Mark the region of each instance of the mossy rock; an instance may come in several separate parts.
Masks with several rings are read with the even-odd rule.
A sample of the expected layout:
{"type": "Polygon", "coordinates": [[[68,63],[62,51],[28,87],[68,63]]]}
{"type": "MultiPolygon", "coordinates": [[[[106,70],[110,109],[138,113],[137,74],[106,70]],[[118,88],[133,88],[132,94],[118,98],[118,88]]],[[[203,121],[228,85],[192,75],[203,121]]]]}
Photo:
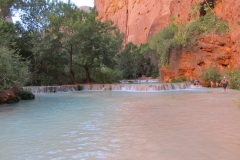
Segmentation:
{"type": "Polygon", "coordinates": [[[14,102],[18,102],[22,99],[18,96],[14,97],[13,97],[6,101],[7,104],[16,103],[14,102]]]}
{"type": "Polygon", "coordinates": [[[79,85],[77,85],[77,90],[79,91],[83,90],[83,86],[79,85]]]}
{"type": "Polygon", "coordinates": [[[32,92],[28,91],[21,91],[17,93],[17,97],[18,95],[21,99],[22,100],[26,100],[35,99],[35,96],[32,92]]]}

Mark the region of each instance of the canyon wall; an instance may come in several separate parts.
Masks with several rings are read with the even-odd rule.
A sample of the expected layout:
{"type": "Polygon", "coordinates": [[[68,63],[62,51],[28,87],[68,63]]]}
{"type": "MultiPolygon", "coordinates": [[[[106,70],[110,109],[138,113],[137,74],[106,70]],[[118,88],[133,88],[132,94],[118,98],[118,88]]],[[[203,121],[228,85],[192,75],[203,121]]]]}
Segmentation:
{"type": "MultiPolygon", "coordinates": [[[[199,73],[204,69],[208,68],[210,65],[217,66],[222,73],[227,69],[240,68],[240,25],[237,23],[240,23],[240,0],[207,0],[209,2],[213,2],[214,6],[213,11],[217,15],[223,19],[227,20],[230,28],[230,31],[228,35],[210,35],[203,37],[199,40],[198,47],[194,52],[177,51],[178,54],[175,53],[170,56],[170,66],[160,69],[162,81],[170,81],[173,77],[185,76],[189,78],[195,79],[200,77],[199,73]]],[[[192,20],[191,8],[194,4],[198,4],[202,3],[206,0],[95,0],[95,5],[99,14],[98,18],[103,20],[110,19],[114,22],[125,35],[125,43],[132,42],[139,45],[139,44],[147,42],[151,37],[155,33],[159,31],[165,26],[171,22],[171,18],[176,17],[177,22],[183,22],[192,20]]]]}

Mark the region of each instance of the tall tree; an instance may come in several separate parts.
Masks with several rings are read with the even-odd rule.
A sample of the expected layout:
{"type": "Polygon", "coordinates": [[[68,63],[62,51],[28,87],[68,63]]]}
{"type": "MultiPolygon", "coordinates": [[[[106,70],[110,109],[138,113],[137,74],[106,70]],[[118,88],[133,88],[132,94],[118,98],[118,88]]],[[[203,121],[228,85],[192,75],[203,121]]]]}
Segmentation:
{"type": "Polygon", "coordinates": [[[15,25],[11,23],[4,20],[0,20],[0,90],[9,87],[16,85],[21,85],[26,82],[29,78],[28,61],[27,61],[21,57],[18,53],[19,49],[16,46],[17,39],[19,38],[16,31],[17,29],[15,25]]]}
{"type": "Polygon", "coordinates": [[[115,67],[116,61],[116,56],[120,51],[122,43],[123,34],[121,34],[119,30],[115,27],[111,21],[106,21],[102,22],[96,18],[97,14],[97,13],[94,9],[92,12],[88,13],[86,18],[83,23],[78,30],[78,31],[75,35],[74,39],[78,39],[79,41],[79,50],[78,50],[75,63],[84,68],[86,73],[86,82],[91,82],[90,71],[91,69],[98,68],[105,66],[111,68],[115,67]]]}
{"type": "Polygon", "coordinates": [[[59,2],[57,3],[52,3],[52,7],[53,7],[51,14],[48,15],[49,23],[50,21],[49,27],[45,29],[44,36],[44,38],[48,40],[52,46],[52,47],[56,47],[60,50],[68,54],[69,55],[68,57],[69,71],[72,83],[76,83],[75,75],[74,71],[73,62],[73,57],[76,53],[78,49],[78,46],[79,40],[74,38],[77,31],[80,27],[82,22],[84,21],[86,13],[80,10],[74,5],[70,3],[67,3],[59,2]]]}
{"type": "Polygon", "coordinates": [[[121,71],[122,71],[123,77],[124,78],[129,79],[133,78],[137,78],[138,76],[138,71],[141,64],[142,64],[143,56],[144,55],[140,54],[138,47],[134,44],[130,42],[126,45],[124,50],[118,56],[118,66],[121,71]]]}

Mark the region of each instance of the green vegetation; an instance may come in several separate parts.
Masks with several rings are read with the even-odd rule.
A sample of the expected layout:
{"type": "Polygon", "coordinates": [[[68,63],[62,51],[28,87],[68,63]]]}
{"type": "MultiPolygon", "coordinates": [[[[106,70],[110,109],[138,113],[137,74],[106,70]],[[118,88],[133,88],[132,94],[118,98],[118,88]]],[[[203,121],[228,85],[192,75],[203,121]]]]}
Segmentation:
{"type": "Polygon", "coordinates": [[[122,75],[121,71],[120,71],[117,69],[113,69],[105,67],[101,67],[100,69],[93,70],[94,75],[92,76],[93,82],[98,83],[118,83],[121,78],[122,80],[122,75]]]}
{"type": "Polygon", "coordinates": [[[187,80],[187,78],[186,77],[182,77],[182,76],[178,78],[173,78],[171,82],[171,83],[175,83],[186,82],[187,80]]]}
{"type": "Polygon", "coordinates": [[[215,15],[211,13],[209,13],[204,16],[201,17],[196,20],[191,22],[187,22],[183,24],[177,23],[175,25],[174,21],[151,39],[150,44],[151,48],[155,50],[159,58],[159,65],[162,66],[167,65],[169,64],[169,60],[170,54],[175,54],[174,50],[184,49],[187,51],[194,49],[198,39],[203,35],[208,35],[209,33],[222,34],[226,34],[228,31],[228,26],[227,21],[224,21],[215,15]]]}
{"type": "Polygon", "coordinates": [[[206,83],[206,84],[208,88],[210,86],[210,82],[213,81],[215,83],[220,83],[224,76],[225,75],[226,75],[230,83],[229,84],[229,88],[233,89],[237,89],[240,90],[240,70],[238,69],[234,69],[233,71],[227,70],[225,74],[224,75],[220,73],[218,69],[215,67],[211,66],[207,69],[202,71],[201,76],[201,77],[206,83]]]}
{"type": "Polygon", "coordinates": [[[139,54],[138,49],[138,47],[132,43],[128,43],[125,47],[125,48],[118,56],[119,69],[122,71],[122,75],[124,79],[129,79],[136,78],[138,77],[137,73],[140,66],[139,66],[141,62],[143,59],[143,55],[139,54]]]}
{"type": "Polygon", "coordinates": [[[221,75],[219,71],[216,67],[210,66],[209,68],[205,70],[206,69],[202,70],[201,77],[206,83],[206,84],[209,88],[210,84],[211,81],[215,83],[218,82],[219,84],[223,76],[221,75]]]}
{"type": "Polygon", "coordinates": [[[19,96],[21,100],[26,100],[35,99],[35,95],[32,93],[28,91],[19,91],[17,94],[18,98],[19,96]]]}
{"type": "MultiPolygon", "coordinates": [[[[87,83],[93,82],[98,83],[114,83],[123,78],[126,79],[138,78],[144,75],[155,78],[159,76],[159,66],[169,66],[169,57],[173,54],[177,54],[182,50],[189,51],[193,49],[201,35],[216,34],[225,34],[229,31],[227,22],[222,20],[213,13],[211,9],[211,4],[204,3],[194,5],[191,9],[192,16],[197,20],[184,23],[177,23],[176,17],[171,18],[172,23],[164,28],[150,40],[149,45],[148,43],[138,46],[132,43],[122,46],[123,35],[115,25],[110,21],[101,21],[97,19],[97,13],[94,8],[89,12],[82,11],[68,0],[68,4],[58,0],[0,0],[0,62],[0,90],[11,86],[32,85],[49,85],[87,83]],[[21,10],[20,15],[21,21],[14,24],[6,21],[5,17],[9,15],[13,10],[21,10]],[[204,15],[197,19],[197,14],[199,10],[204,11],[204,15]]],[[[208,81],[210,79],[216,81],[217,77],[212,77],[214,72],[210,68],[205,77],[208,81]]],[[[173,80],[173,82],[179,82],[186,80],[183,76],[173,80]]]]}
{"type": "Polygon", "coordinates": [[[226,72],[228,80],[230,81],[229,86],[229,87],[233,89],[237,89],[240,90],[240,70],[238,69],[234,69],[233,72],[228,71],[226,72]]]}
{"type": "Polygon", "coordinates": [[[29,74],[28,67],[28,62],[23,60],[21,56],[18,54],[14,53],[14,51],[3,47],[1,48],[0,49],[0,90],[8,87],[15,86],[20,86],[26,82],[28,81],[29,74]]]}
{"type": "Polygon", "coordinates": [[[118,56],[118,61],[117,59],[118,65],[118,71],[119,69],[122,73],[122,78],[127,79],[131,79],[141,77],[142,75],[149,76],[153,77],[154,78],[158,77],[158,65],[156,61],[156,57],[154,54],[152,48],[151,50],[148,44],[141,44],[140,47],[139,47],[132,43],[128,43],[125,47],[125,48],[118,56]]]}
{"type": "Polygon", "coordinates": [[[1,34],[0,41],[0,90],[1,90],[8,87],[16,86],[20,86],[27,82],[30,74],[29,73],[29,67],[28,69],[29,62],[25,59],[19,54],[20,50],[17,45],[18,39],[17,35],[15,31],[18,29],[17,26],[13,25],[13,24],[8,22],[1,19],[0,20],[0,36],[1,34]]]}
{"type": "Polygon", "coordinates": [[[159,59],[159,62],[160,66],[164,65],[168,65],[169,61],[169,59],[170,53],[172,49],[181,47],[180,44],[175,37],[178,31],[178,27],[176,25],[172,24],[171,24],[167,27],[166,27],[159,33],[155,36],[153,38],[150,43],[151,48],[156,51],[156,53],[159,59]]]}
{"type": "Polygon", "coordinates": [[[101,21],[96,18],[97,14],[94,8],[89,13],[81,10],[69,1],[66,3],[56,0],[51,1],[45,0],[19,0],[1,0],[0,7],[1,10],[0,15],[1,23],[0,21],[1,34],[0,43],[2,62],[4,57],[8,56],[12,59],[1,65],[1,77],[0,82],[1,88],[13,86],[13,82],[26,82],[30,85],[47,85],[70,84],[86,82],[103,82],[103,83],[116,81],[119,76],[109,77],[118,72],[116,69],[116,57],[122,46],[122,42],[123,34],[115,27],[111,21],[101,21]],[[20,15],[21,21],[14,24],[7,22],[5,18],[9,14],[15,9],[21,9],[20,15]],[[11,73],[6,73],[10,71],[10,65],[12,69],[11,71],[18,79],[6,77],[11,73]],[[18,77],[20,75],[14,73],[21,73],[22,77],[18,77]],[[27,74],[28,69],[31,74],[27,74]],[[19,79],[24,77],[24,81],[19,79]],[[97,75],[92,73],[98,72],[97,75]],[[17,64],[22,66],[15,66],[17,64]]]}

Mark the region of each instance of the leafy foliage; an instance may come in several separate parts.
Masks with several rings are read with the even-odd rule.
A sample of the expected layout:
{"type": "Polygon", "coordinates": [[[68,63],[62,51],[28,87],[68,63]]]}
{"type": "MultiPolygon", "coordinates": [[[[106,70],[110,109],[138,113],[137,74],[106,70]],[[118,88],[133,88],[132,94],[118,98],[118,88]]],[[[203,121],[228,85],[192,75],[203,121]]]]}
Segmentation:
{"type": "Polygon", "coordinates": [[[207,86],[210,86],[210,83],[211,81],[216,82],[220,82],[222,77],[222,76],[219,71],[216,67],[210,66],[207,70],[203,70],[202,73],[201,78],[206,82],[207,86]]]}
{"type": "Polygon", "coordinates": [[[123,36],[118,29],[114,26],[112,21],[107,21],[101,22],[100,20],[96,19],[97,14],[94,10],[88,14],[84,22],[80,27],[81,27],[76,33],[75,38],[79,39],[78,48],[78,52],[75,58],[75,63],[84,68],[85,68],[86,74],[86,78],[87,82],[91,81],[90,73],[90,69],[93,69],[100,68],[103,66],[110,68],[114,68],[116,64],[115,58],[116,54],[120,52],[122,41],[123,36]]]}
{"type": "Polygon", "coordinates": [[[138,76],[138,75],[140,64],[142,64],[144,57],[143,59],[143,55],[138,52],[138,47],[134,44],[130,42],[126,45],[124,50],[118,56],[118,64],[119,70],[123,71],[122,72],[122,75],[124,79],[128,79],[137,78],[138,76]]]}
{"type": "Polygon", "coordinates": [[[190,50],[194,48],[194,47],[197,43],[198,39],[203,35],[208,35],[209,33],[222,34],[226,34],[228,31],[228,23],[210,12],[204,16],[201,17],[196,20],[191,22],[187,22],[183,24],[179,23],[177,24],[173,24],[173,23],[162,29],[162,31],[160,32],[151,39],[150,44],[151,48],[155,51],[159,58],[159,65],[161,66],[170,64],[169,63],[169,57],[172,50],[175,49],[182,48],[186,50],[190,50]]]}
{"type": "Polygon", "coordinates": [[[170,24],[170,25],[164,28],[163,29],[162,31],[155,36],[153,38],[150,43],[151,48],[156,51],[156,53],[159,59],[159,64],[160,66],[164,65],[168,65],[169,61],[170,52],[172,48],[180,47],[180,45],[175,36],[178,31],[178,27],[176,25],[172,24],[170,24]]]}
{"type": "MultiPolygon", "coordinates": [[[[33,67],[34,78],[32,83],[40,85],[60,84],[67,83],[74,83],[83,81],[84,78],[82,72],[85,71],[85,78],[87,82],[91,81],[90,72],[98,69],[104,67],[114,68],[116,64],[115,57],[120,50],[123,36],[111,21],[102,22],[96,19],[97,14],[94,10],[88,13],[78,9],[77,7],[69,2],[67,3],[60,2],[56,0],[51,3],[45,3],[46,12],[41,16],[44,16],[44,21],[42,21],[44,25],[39,26],[42,30],[37,30],[33,32],[28,31],[32,41],[33,67]]],[[[23,21],[28,21],[27,19],[23,19],[23,21]]]]}
{"type": "Polygon", "coordinates": [[[171,83],[175,83],[186,82],[188,80],[186,78],[181,76],[182,77],[177,78],[173,78],[171,82],[171,83]]]}
{"type": "Polygon", "coordinates": [[[23,90],[19,92],[18,91],[17,96],[18,96],[22,99],[20,100],[26,100],[35,99],[35,96],[32,92],[28,91],[23,91],[23,90]]]}
{"type": "Polygon", "coordinates": [[[144,43],[146,44],[141,44],[138,49],[138,53],[139,51],[140,55],[143,55],[143,60],[139,63],[142,63],[139,65],[144,65],[145,72],[144,74],[148,77],[157,78],[159,76],[158,59],[155,53],[151,48],[148,43],[144,43]]]}
{"type": "Polygon", "coordinates": [[[229,87],[233,89],[237,89],[240,90],[240,70],[238,69],[234,69],[233,72],[227,71],[227,76],[230,82],[229,87]]]}
{"type": "Polygon", "coordinates": [[[122,78],[122,74],[121,71],[117,70],[118,69],[113,69],[105,67],[103,67],[99,69],[98,68],[93,71],[92,72],[96,73],[92,76],[93,82],[98,83],[115,83],[120,82],[118,81],[122,78]]]}
{"type": "Polygon", "coordinates": [[[0,47],[0,90],[9,87],[16,86],[20,86],[28,81],[29,75],[29,73],[28,62],[23,60],[21,56],[17,54],[16,54],[14,50],[10,50],[4,47],[0,47]]]}
{"type": "Polygon", "coordinates": [[[118,68],[122,73],[123,78],[125,79],[129,79],[141,77],[143,75],[150,77],[148,76],[150,76],[154,78],[158,77],[158,63],[157,58],[155,54],[148,44],[141,44],[139,47],[131,42],[126,45],[124,49],[118,56],[118,68]]]}
{"type": "Polygon", "coordinates": [[[16,45],[18,38],[16,30],[17,30],[17,27],[13,24],[4,20],[0,20],[0,90],[9,87],[17,85],[17,86],[26,83],[29,77],[29,70],[28,65],[29,63],[18,54],[19,49],[16,46],[16,45]]]}

